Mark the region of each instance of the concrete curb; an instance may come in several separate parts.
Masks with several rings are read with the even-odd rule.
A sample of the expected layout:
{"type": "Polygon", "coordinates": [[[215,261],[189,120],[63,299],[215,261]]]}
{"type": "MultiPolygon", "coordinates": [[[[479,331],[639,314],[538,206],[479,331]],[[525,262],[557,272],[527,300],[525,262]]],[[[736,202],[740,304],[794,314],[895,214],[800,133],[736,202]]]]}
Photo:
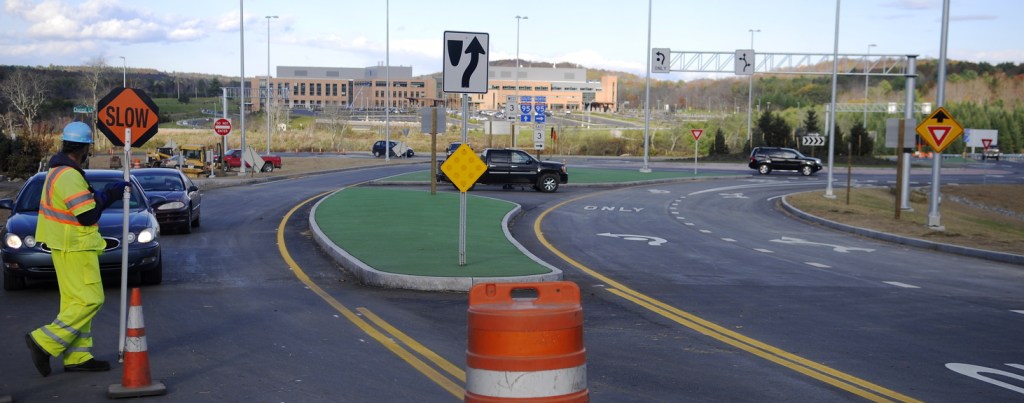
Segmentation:
{"type": "Polygon", "coordinates": [[[349,270],[364,284],[378,287],[407,289],[429,291],[453,291],[468,292],[472,286],[479,283],[502,282],[533,282],[556,281],[563,279],[562,271],[535,256],[513,238],[508,229],[508,221],[521,212],[521,206],[517,204],[515,208],[504,216],[502,223],[503,232],[508,240],[522,253],[539,264],[546,267],[553,272],[545,274],[504,277],[454,277],[420,276],[392,273],[378,270],[366,264],[339,246],[335,244],[325,235],[316,222],[315,218],[316,212],[321,202],[335,193],[321,199],[313,207],[309,215],[309,223],[315,242],[342,266],[349,270]]]}
{"type": "Polygon", "coordinates": [[[926,249],[995,261],[1020,265],[1024,265],[1024,255],[1020,255],[952,245],[896,235],[848,225],[829,220],[809,214],[789,204],[787,199],[784,195],[781,200],[783,208],[790,213],[804,220],[819,224],[830,228],[880,240],[926,249]]]}

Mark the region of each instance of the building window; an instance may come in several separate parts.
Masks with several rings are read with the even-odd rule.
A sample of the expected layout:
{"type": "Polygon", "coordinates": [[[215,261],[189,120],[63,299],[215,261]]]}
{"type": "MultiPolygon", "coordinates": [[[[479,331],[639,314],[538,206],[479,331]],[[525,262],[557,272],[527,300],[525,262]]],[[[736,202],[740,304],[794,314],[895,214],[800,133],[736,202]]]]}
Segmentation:
{"type": "Polygon", "coordinates": [[[392,83],[393,88],[394,87],[400,87],[405,88],[403,87],[408,87],[408,83],[404,81],[396,81],[392,83]]]}
{"type": "Polygon", "coordinates": [[[322,94],[321,89],[321,83],[317,83],[316,86],[316,96],[321,96],[322,94]]]}
{"type": "Polygon", "coordinates": [[[345,83],[341,84],[341,91],[342,95],[346,95],[347,93],[347,84],[343,84],[345,83]]]}
{"type": "Polygon", "coordinates": [[[298,94],[299,87],[297,84],[292,87],[293,91],[293,95],[297,96],[298,94]]]}
{"type": "Polygon", "coordinates": [[[549,91],[550,89],[549,87],[545,86],[538,86],[533,88],[537,91],[549,91]]]}
{"type": "Polygon", "coordinates": [[[338,94],[338,84],[334,83],[333,85],[332,83],[332,96],[337,96],[338,94]]]}
{"type": "Polygon", "coordinates": [[[375,84],[375,86],[381,87],[385,87],[387,86],[387,82],[385,81],[376,81],[375,84]]]}
{"type": "Polygon", "coordinates": [[[302,96],[306,95],[306,83],[301,83],[300,91],[299,95],[303,95],[302,96]]]}
{"type": "Polygon", "coordinates": [[[412,82],[411,85],[411,87],[416,88],[425,88],[425,83],[423,82],[412,82]]]}
{"type": "Polygon", "coordinates": [[[515,86],[513,85],[505,85],[500,89],[505,90],[515,90],[515,86]]]}

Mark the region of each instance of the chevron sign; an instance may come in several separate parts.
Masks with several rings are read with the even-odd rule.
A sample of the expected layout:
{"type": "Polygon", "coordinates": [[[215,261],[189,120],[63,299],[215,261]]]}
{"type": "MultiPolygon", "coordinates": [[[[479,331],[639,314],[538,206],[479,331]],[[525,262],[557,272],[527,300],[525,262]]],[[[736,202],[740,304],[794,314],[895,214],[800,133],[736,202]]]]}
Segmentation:
{"type": "Polygon", "coordinates": [[[815,135],[811,135],[807,136],[802,136],[802,146],[821,146],[825,145],[825,138],[821,136],[815,135]]]}

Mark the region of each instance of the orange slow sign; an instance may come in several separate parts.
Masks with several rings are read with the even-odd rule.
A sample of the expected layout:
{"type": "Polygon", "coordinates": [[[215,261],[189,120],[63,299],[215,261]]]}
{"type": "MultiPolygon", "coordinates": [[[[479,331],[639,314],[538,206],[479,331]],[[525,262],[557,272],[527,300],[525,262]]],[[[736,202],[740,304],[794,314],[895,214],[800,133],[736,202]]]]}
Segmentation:
{"type": "Polygon", "coordinates": [[[116,88],[99,101],[97,109],[97,127],[115,146],[124,146],[126,129],[130,129],[131,136],[130,141],[132,146],[141,146],[157,133],[159,116],[157,107],[144,91],[131,88],[116,88]]]}

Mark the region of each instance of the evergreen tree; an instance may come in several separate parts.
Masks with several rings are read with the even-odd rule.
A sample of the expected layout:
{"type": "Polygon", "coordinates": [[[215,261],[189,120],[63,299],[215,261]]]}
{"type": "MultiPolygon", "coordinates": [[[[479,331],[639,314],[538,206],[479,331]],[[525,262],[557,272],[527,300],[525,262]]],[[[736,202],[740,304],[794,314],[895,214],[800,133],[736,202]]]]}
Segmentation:
{"type": "Polygon", "coordinates": [[[725,140],[725,136],[723,131],[720,127],[716,129],[713,146],[713,154],[725,155],[729,154],[729,150],[725,140]]]}

